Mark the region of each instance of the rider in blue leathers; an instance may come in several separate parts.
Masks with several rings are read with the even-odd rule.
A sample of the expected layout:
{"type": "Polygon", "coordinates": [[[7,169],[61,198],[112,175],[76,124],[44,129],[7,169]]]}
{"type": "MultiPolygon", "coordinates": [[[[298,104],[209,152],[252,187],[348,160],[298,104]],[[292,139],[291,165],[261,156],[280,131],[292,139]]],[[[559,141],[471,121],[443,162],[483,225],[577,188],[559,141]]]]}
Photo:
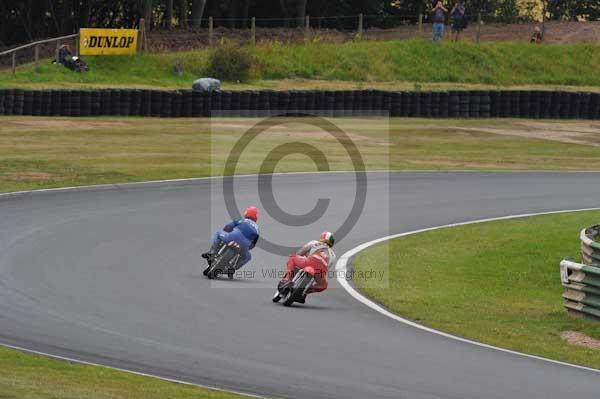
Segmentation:
{"type": "Polygon", "coordinates": [[[203,258],[207,259],[210,265],[212,258],[222,243],[227,243],[233,241],[237,243],[241,249],[240,258],[236,268],[239,269],[251,260],[250,250],[254,248],[259,238],[259,229],[257,224],[258,214],[258,209],[252,205],[245,210],[243,219],[235,220],[225,225],[221,231],[218,231],[214,234],[211,248],[209,252],[202,254],[203,258]]]}

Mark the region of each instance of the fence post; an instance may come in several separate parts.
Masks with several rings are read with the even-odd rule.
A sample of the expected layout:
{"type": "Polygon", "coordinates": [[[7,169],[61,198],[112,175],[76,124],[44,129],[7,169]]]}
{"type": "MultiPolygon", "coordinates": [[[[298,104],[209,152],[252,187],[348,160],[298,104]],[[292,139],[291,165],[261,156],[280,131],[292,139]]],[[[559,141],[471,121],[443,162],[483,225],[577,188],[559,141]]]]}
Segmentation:
{"type": "Polygon", "coordinates": [[[15,75],[16,71],[16,52],[15,50],[12,54],[12,74],[15,75]]]}
{"type": "Polygon", "coordinates": [[[418,21],[418,30],[419,34],[421,34],[423,30],[423,14],[419,14],[418,21]]]}
{"type": "Polygon", "coordinates": [[[480,41],[481,32],[482,18],[482,14],[480,13],[478,13],[477,28],[476,42],[479,43],[480,41]]]}
{"type": "Polygon", "coordinates": [[[142,52],[146,49],[145,40],[146,42],[145,24],[145,20],[144,18],[140,18],[139,27],[139,36],[140,42],[139,44],[140,52],[142,52]]]}
{"type": "Polygon", "coordinates": [[[76,36],[74,40],[75,48],[75,55],[78,56],[79,56],[79,36],[80,35],[76,36]]]}
{"type": "Polygon", "coordinates": [[[359,14],[358,29],[358,36],[359,38],[362,37],[363,33],[363,14],[361,13],[359,14]]]}
{"type": "Polygon", "coordinates": [[[542,25],[542,33],[541,31],[542,37],[542,42],[544,41],[546,32],[546,3],[544,2],[543,16],[542,25]]]}
{"type": "Polygon", "coordinates": [[[208,31],[209,36],[209,46],[212,47],[213,45],[213,18],[211,15],[209,18],[209,28],[208,26],[209,32],[208,31]]]}
{"type": "Polygon", "coordinates": [[[55,62],[58,63],[59,61],[59,54],[60,44],[60,40],[58,40],[56,41],[55,58],[55,62]]]}
{"type": "Polygon", "coordinates": [[[310,37],[310,17],[307,15],[305,18],[305,38],[304,36],[305,41],[309,39],[310,37]]]}
{"type": "Polygon", "coordinates": [[[37,72],[39,68],[39,45],[35,45],[34,48],[34,59],[35,71],[37,72]]]}
{"type": "Polygon", "coordinates": [[[252,46],[255,46],[256,44],[256,18],[254,17],[252,17],[251,22],[251,42],[252,46]]]}

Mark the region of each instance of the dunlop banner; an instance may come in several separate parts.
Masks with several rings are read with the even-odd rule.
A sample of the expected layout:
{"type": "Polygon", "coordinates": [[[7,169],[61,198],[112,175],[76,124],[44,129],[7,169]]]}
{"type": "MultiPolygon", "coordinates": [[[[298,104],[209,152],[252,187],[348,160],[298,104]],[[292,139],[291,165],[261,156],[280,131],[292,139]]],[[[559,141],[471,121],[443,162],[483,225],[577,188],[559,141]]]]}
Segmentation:
{"type": "Polygon", "coordinates": [[[80,55],[126,55],[135,54],[137,49],[138,29],[108,29],[80,28],[80,55]]]}

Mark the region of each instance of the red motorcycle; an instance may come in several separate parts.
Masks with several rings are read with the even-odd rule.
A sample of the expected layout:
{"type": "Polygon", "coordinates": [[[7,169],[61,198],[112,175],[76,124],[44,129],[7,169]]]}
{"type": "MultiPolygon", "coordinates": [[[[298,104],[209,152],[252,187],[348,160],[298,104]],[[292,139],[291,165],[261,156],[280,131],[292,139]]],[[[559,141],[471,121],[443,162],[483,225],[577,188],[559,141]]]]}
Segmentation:
{"type": "Polygon", "coordinates": [[[308,266],[303,269],[296,267],[293,271],[293,276],[291,280],[287,282],[280,283],[272,299],[272,301],[276,303],[283,300],[283,306],[290,306],[295,302],[304,303],[304,299],[309,289],[316,284],[316,270],[312,267],[308,266]]]}

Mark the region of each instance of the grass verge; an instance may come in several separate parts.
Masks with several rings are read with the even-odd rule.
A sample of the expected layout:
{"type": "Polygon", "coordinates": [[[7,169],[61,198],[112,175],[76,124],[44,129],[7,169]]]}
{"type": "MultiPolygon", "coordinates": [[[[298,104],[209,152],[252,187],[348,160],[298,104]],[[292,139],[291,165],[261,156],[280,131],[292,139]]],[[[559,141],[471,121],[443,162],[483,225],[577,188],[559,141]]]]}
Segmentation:
{"type": "MultiPolygon", "coordinates": [[[[507,42],[474,43],[468,42],[435,44],[422,40],[399,40],[395,41],[357,41],[340,44],[315,41],[299,44],[264,43],[249,49],[254,59],[250,74],[251,79],[260,83],[254,86],[269,86],[268,81],[288,79],[343,81],[359,86],[380,82],[412,82],[486,85],[490,86],[545,85],[600,86],[600,47],[594,45],[571,44],[533,46],[527,43],[507,42]]],[[[37,73],[32,64],[19,67],[14,77],[8,70],[0,71],[0,87],[36,87],[86,85],[176,87],[189,88],[192,80],[207,74],[211,49],[203,49],[187,52],[116,57],[86,57],[91,71],[80,74],[74,73],[61,66],[42,63],[37,73]],[[175,60],[183,61],[185,72],[178,76],[174,70],[175,60]]]]}
{"type": "Polygon", "coordinates": [[[389,241],[367,250],[357,256],[352,263],[357,272],[373,270],[386,272],[389,276],[389,288],[375,288],[372,283],[358,288],[365,294],[394,312],[428,326],[466,338],[518,351],[596,368],[600,368],[600,350],[566,344],[559,335],[566,331],[577,331],[600,340],[599,322],[568,316],[562,305],[562,290],[559,274],[559,261],[568,255],[578,259],[579,247],[578,235],[581,228],[598,223],[600,213],[592,212],[551,215],[443,229],[389,241]]]}
{"type": "Polygon", "coordinates": [[[82,365],[53,359],[42,356],[29,354],[18,351],[0,347],[0,398],[55,399],[160,399],[167,398],[190,399],[241,399],[247,396],[206,389],[193,386],[173,383],[149,377],[145,377],[101,367],[82,365]]]}
{"type": "MultiPolygon", "coordinates": [[[[218,175],[223,174],[223,167],[233,145],[258,119],[231,118],[212,119],[90,118],[0,117],[0,192],[30,189],[218,175]]],[[[600,170],[600,127],[591,122],[562,122],[507,120],[486,120],[350,119],[338,118],[331,121],[349,134],[350,138],[359,148],[368,169],[419,170],[600,170]]],[[[317,126],[305,125],[306,120],[286,119],[287,124],[271,128],[248,147],[241,158],[235,173],[256,173],[270,148],[292,142],[319,143],[319,148],[327,154],[330,170],[351,170],[352,165],[343,148],[317,126]]],[[[287,157],[275,167],[277,172],[317,170],[312,161],[299,155],[287,157]]]]}

